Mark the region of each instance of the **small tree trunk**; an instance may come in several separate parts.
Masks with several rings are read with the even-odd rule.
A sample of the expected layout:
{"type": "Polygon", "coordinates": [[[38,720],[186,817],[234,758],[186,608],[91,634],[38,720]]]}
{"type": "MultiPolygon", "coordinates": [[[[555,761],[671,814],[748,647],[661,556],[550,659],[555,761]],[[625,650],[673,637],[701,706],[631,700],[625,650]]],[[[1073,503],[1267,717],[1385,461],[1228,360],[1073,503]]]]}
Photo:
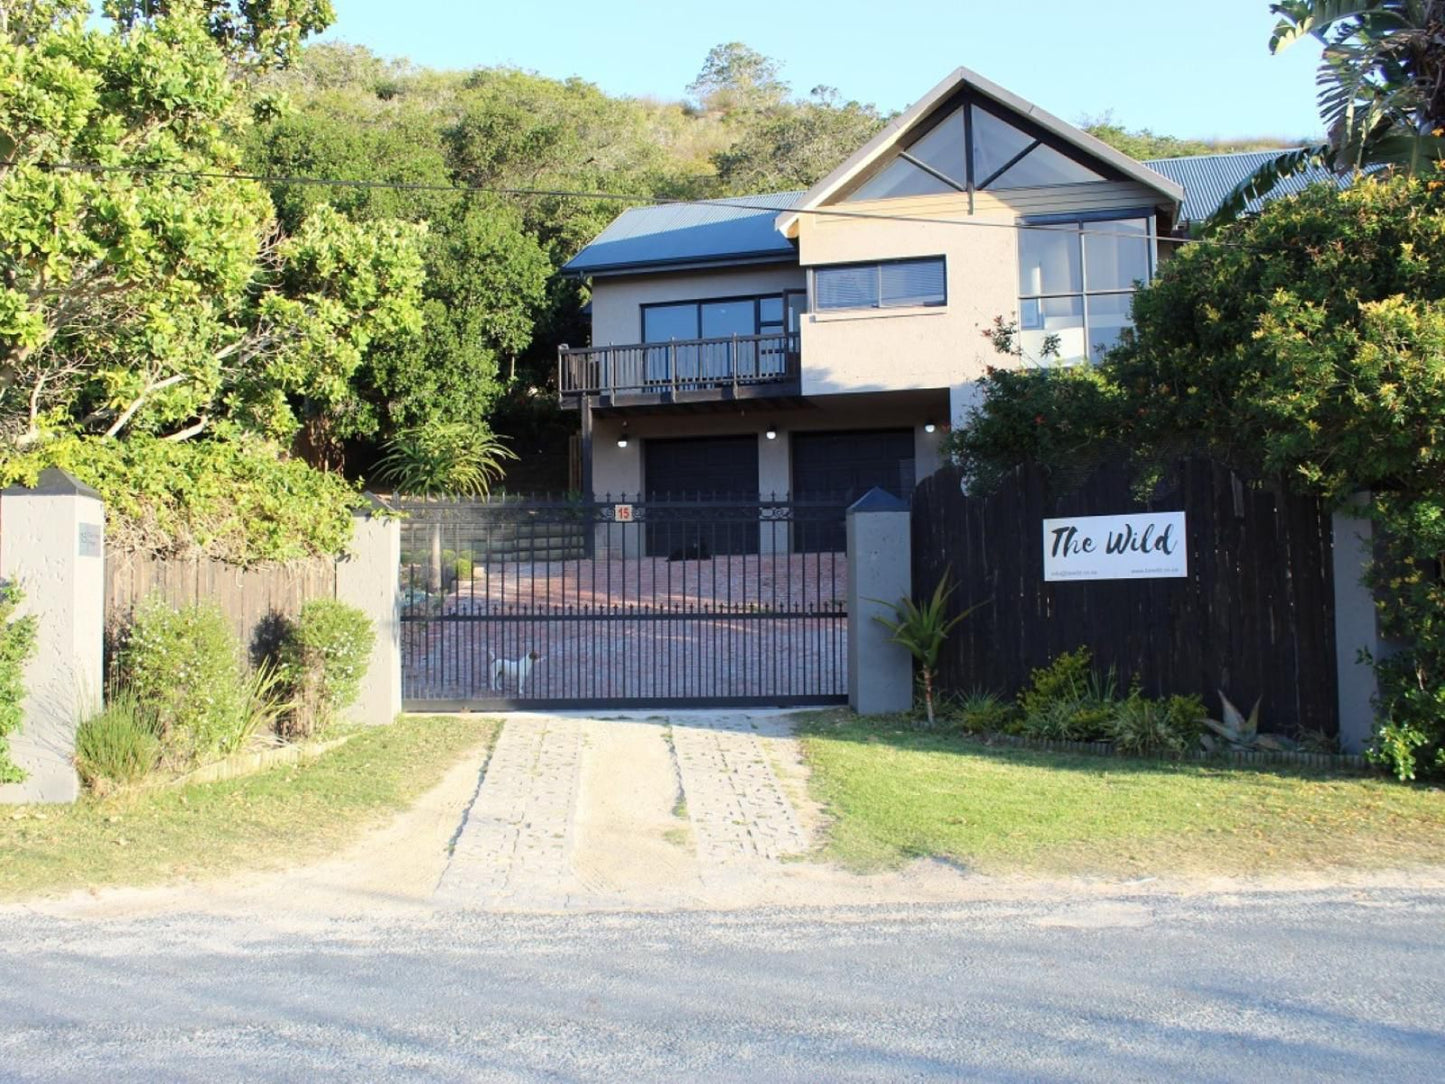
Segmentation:
{"type": "Polygon", "coordinates": [[[440,523],[433,524],[431,539],[431,558],[428,579],[428,592],[433,594],[440,593],[443,587],[442,558],[442,528],[440,523]]]}
{"type": "Polygon", "coordinates": [[[933,693],[932,669],[924,666],[922,673],[927,722],[930,728],[934,727],[935,719],[933,693]]]}

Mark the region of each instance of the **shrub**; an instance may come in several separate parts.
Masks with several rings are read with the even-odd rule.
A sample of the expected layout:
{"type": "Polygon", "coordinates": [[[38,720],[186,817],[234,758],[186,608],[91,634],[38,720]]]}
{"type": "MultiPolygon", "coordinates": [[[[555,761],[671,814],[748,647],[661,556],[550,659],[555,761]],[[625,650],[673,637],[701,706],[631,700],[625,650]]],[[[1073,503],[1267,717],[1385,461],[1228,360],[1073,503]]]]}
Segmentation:
{"type": "Polygon", "coordinates": [[[41,470],[56,465],[99,491],[107,507],[107,544],[129,550],[168,554],[198,552],[239,565],[341,553],[352,536],[354,511],[362,499],[340,475],[314,469],[266,442],[252,439],[171,442],[136,433],[121,441],[60,435],[0,461],[0,485],[34,484],[41,470]]]}
{"type": "Polygon", "coordinates": [[[24,595],[15,584],[2,584],[0,588],[0,783],[20,782],[24,777],[24,772],[10,760],[7,736],[20,728],[22,720],[21,702],[24,696],[24,667],[35,648],[36,618],[32,615],[16,619],[13,615],[24,595]]]}
{"type": "Polygon", "coordinates": [[[1048,665],[1031,671],[1030,684],[1019,695],[1019,705],[1022,712],[1021,732],[1028,736],[1046,740],[1091,741],[1103,739],[1116,701],[1113,670],[1101,679],[1091,668],[1091,653],[1086,646],[1061,654],[1048,665]]]}
{"type": "Polygon", "coordinates": [[[244,731],[245,673],[241,649],[218,606],[204,602],[177,611],[155,597],[140,606],[119,658],[122,681],[153,716],[167,758],[179,764],[193,763],[215,754],[233,752],[247,736],[244,731]]]}
{"type": "Polygon", "coordinates": [[[356,700],[376,637],[370,622],[360,610],[335,600],[319,599],[305,604],[282,650],[282,663],[292,695],[291,709],[282,722],[279,732],[292,739],[309,737],[333,721],[337,713],[356,700]]]}
{"type": "Polygon", "coordinates": [[[1160,699],[1147,698],[1136,686],[1116,707],[1104,726],[1105,735],[1112,743],[1117,752],[1150,755],[1161,754],[1176,757],[1199,747],[1205,713],[1203,702],[1198,696],[1172,696],[1160,699]]]}
{"type": "Polygon", "coordinates": [[[1014,728],[1017,718],[1015,706],[987,691],[975,690],[955,702],[950,712],[951,719],[955,720],[959,729],[966,733],[987,733],[1008,732],[1014,728]]]}
{"type": "Polygon", "coordinates": [[[136,783],[154,770],[160,760],[162,748],[156,717],[130,689],[116,689],[101,712],[83,721],[77,730],[75,738],[75,765],[85,785],[95,793],[104,794],[116,787],[136,783]]]}

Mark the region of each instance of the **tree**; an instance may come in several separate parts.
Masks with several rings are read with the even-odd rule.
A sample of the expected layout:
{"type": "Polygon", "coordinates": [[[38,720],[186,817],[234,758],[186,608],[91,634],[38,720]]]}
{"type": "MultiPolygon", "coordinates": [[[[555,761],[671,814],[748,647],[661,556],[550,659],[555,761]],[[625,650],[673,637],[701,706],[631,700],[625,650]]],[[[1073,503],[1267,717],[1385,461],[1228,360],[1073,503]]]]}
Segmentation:
{"type": "MultiPolygon", "coordinates": [[[[505,473],[504,462],[518,458],[501,440],[485,430],[463,424],[432,421],[403,431],[386,444],[384,457],[377,465],[377,477],[392,483],[400,493],[427,499],[462,496],[488,496],[493,481],[500,480],[505,473]]],[[[442,528],[439,520],[433,526],[431,541],[432,557],[427,590],[434,593],[442,590],[442,528]]]]}
{"type": "Polygon", "coordinates": [[[739,41],[715,45],[709,52],[700,73],[687,89],[705,112],[717,113],[727,117],[764,112],[783,104],[789,93],[789,85],[778,78],[780,67],[778,62],[761,54],[739,41]]]}
{"type": "Polygon", "coordinates": [[[1435,165],[1445,152],[1445,30],[1445,0],[1283,0],[1270,6],[1280,17],[1268,45],[1273,54],[1309,36],[1325,43],[1316,80],[1320,113],[1328,133],[1328,141],[1284,154],[1264,165],[1234,189],[1213,217],[1216,224],[1233,220],[1251,201],[1267,195],[1283,178],[1320,165],[1343,175],[1384,166],[1414,175],[1435,165]]]}
{"type": "Polygon", "coordinates": [[[729,194],[743,194],[810,187],[865,143],[882,127],[884,120],[875,107],[852,101],[840,104],[833,88],[819,87],[813,90],[811,102],[776,107],[750,124],[734,144],[712,155],[722,189],[729,194]]]}
{"type": "Polygon", "coordinates": [[[1328,183],[1268,204],[1258,216],[1228,226],[1214,243],[1189,245],[1164,265],[1157,280],[1134,296],[1134,327],[1096,370],[992,373],[974,419],[950,435],[950,448],[979,486],[1010,466],[1030,460],[1064,471],[1112,449],[1131,449],[1145,486],[1181,454],[1204,454],[1258,480],[1335,501],[1370,490],[1381,549],[1370,575],[1385,636],[1404,645],[1390,660],[1376,660],[1380,685],[1375,756],[1403,778],[1445,774],[1445,399],[1445,177],[1367,178],[1343,192],[1328,183]]]}
{"type": "Polygon", "coordinates": [[[321,206],[288,237],[277,232],[264,189],[232,175],[240,159],[230,133],[245,128],[247,100],[198,5],[175,5],[173,14],[132,20],[122,32],[91,27],[63,12],[49,24],[12,20],[0,52],[0,124],[10,148],[0,165],[0,437],[31,444],[49,427],[115,438],[134,431],[182,439],[237,424],[286,440],[302,421],[349,410],[344,385],[372,343],[413,333],[418,326],[419,233],[385,222],[361,228],[321,206]]]}
{"type": "Polygon", "coordinates": [[[1285,146],[1304,145],[1306,141],[1297,139],[1259,138],[1216,140],[1192,139],[1157,133],[1148,128],[1130,129],[1117,121],[1112,113],[1107,111],[1100,116],[1085,117],[1080,123],[1082,130],[1136,160],[1184,157],[1243,151],[1275,149],[1285,146]]]}
{"type": "Polygon", "coordinates": [[[324,29],[334,21],[335,13],[331,0],[103,0],[102,10],[124,32],[157,25],[170,16],[197,17],[232,62],[251,69],[285,67],[294,60],[305,38],[324,29]]]}

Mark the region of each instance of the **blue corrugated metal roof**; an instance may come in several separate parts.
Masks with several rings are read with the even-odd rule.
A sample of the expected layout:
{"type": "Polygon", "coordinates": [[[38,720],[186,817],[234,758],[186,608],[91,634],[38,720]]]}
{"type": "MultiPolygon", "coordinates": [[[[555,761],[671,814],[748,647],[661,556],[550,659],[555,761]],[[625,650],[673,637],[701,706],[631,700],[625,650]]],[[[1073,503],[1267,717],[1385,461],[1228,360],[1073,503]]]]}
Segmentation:
{"type": "MultiPolygon", "coordinates": [[[[1186,193],[1182,213],[1182,218],[1196,222],[1209,218],[1220,206],[1231,191],[1261,166],[1290,148],[1276,150],[1254,151],[1146,161],[1145,165],[1182,185],[1186,193]]],[[[1313,168],[1296,175],[1282,179],[1271,194],[1271,198],[1297,193],[1309,185],[1321,181],[1333,181],[1343,188],[1349,183],[1349,178],[1334,174],[1324,168],[1313,168]]],[[[1248,206],[1246,211],[1257,211],[1265,200],[1254,200],[1248,206]]]]}
{"type": "Polygon", "coordinates": [[[715,262],[788,256],[795,251],[791,242],[776,230],[774,223],[778,211],[794,207],[805,193],[790,192],[733,198],[723,201],[667,204],[627,209],[563,268],[564,273],[586,274],[651,266],[715,262]]]}
{"type": "MultiPolygon", "coordinates": [[[[699,202],[637,207],[625,211],[563,268],[563,272],[581,275],[659,267],[790,257],[796,249],[775,227],[776,212],[799,205],[806,192],[787,192],[699,202]]],[[[1235,186],[1284,149],[1244,152],[1145,161],[1144,165],[1181,185],[1185,191],[1182,219],[1199,222],[1211,216],[1235,186]]],[[[1273,194],[1292,194],[1320,180],[1331,180],[1343,187],[1349,180],[1318,168],[1282,180],[1273,194]]],[[[1247,210],[1257,210],[1262,201],[1253,201],[1247,210]]]]}

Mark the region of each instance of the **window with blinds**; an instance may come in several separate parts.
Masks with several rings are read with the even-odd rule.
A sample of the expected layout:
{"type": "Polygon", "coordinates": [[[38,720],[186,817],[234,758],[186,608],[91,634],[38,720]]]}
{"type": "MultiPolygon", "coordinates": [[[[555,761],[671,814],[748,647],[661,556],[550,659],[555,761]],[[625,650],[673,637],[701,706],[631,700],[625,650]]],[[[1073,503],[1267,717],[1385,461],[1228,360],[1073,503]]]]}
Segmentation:
{"type": "Polygon", "coordinates": [[[945,262],[942,256],[875,263],[827,266],[814,269],[815,311],[931,306],[943,306],[946,302],[945,262]]]}

